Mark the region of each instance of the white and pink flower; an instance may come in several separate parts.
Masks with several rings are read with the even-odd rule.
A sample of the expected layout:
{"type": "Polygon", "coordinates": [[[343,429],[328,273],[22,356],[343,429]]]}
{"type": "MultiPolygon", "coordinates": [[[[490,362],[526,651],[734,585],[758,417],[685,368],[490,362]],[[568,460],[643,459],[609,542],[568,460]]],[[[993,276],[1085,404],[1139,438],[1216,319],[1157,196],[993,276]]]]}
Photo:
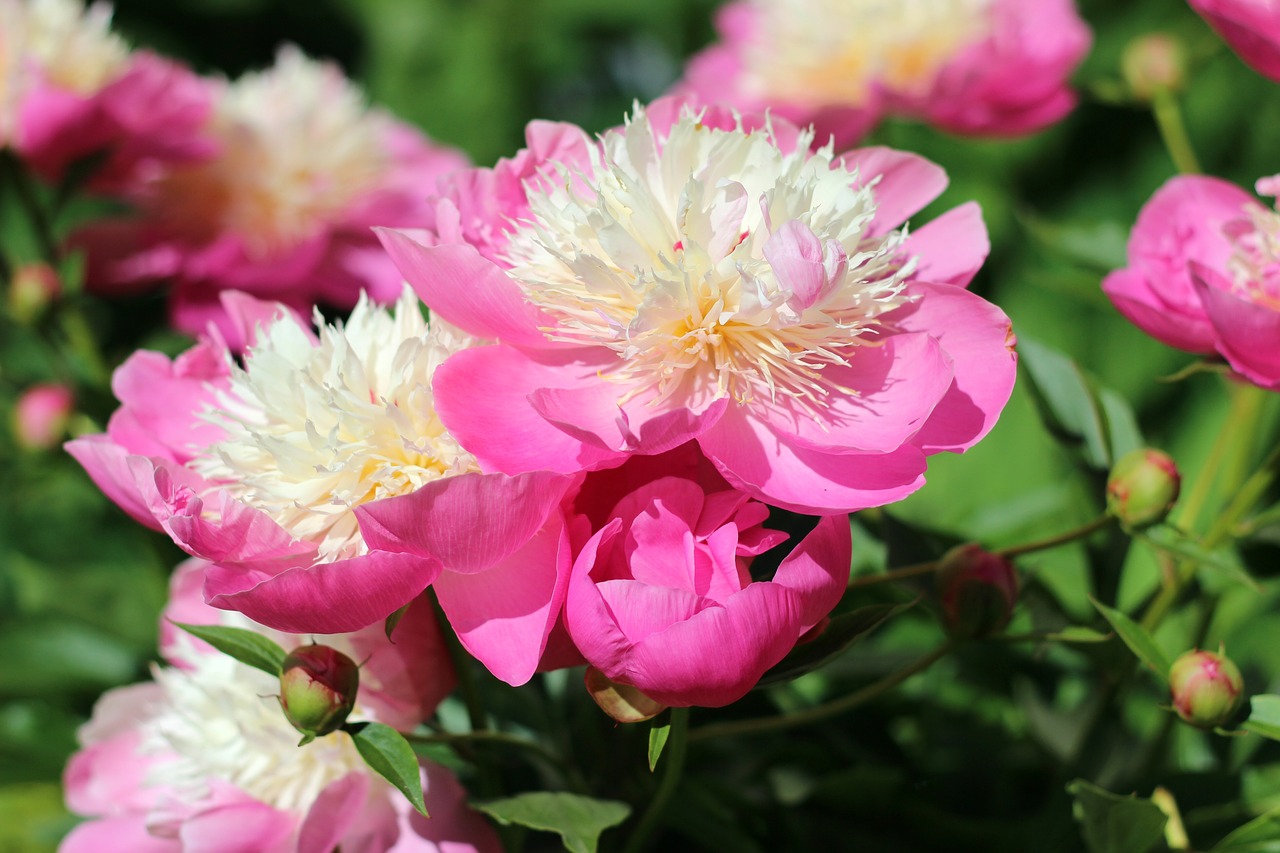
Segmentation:
{"type": "MultiPolygon", "coordinates": [[[[382,231],[384,242],[413,287],[437,315],[475,335],[498,342],[457,353],[441,366],[434,383],[437,409],[450,431],[486,471],[512,474],[548,470],[569,473],[621,464],[630,454],[657,454],[694,439],[732,485],[769,504],[808,513],[835,514],[894,501],[922,486],[927,454],[969,448],[992,427],[1010,393],[1016,368],[1009,321],[998,309],[965,290],[989,247],[977,206],[964,204],[910,235],[901,224],[945,187],[943,170],[919,157],[876,147],[835,157],[829,148],[810,153],[811,136],[777,119],[771,124],[713,109],[698,113],[668,101],[635,112],[626,127],[558,149],[572,154],[561,162],[549,156],[518,197],[488,198],[469,207],[506,210],[513,224],[476,244],[457,218],[424,239],[411,232],[382,231]]],[[[484,184],[463,172],[456,182],[463,192],[484,184]]]]}

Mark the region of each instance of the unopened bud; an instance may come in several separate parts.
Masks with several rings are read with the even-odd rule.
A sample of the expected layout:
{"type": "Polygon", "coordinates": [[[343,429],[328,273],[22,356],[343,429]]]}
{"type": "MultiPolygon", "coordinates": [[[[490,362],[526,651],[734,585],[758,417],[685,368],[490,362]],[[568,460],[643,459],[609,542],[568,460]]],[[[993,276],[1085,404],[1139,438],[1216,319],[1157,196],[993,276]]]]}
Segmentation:
{"type": "Polygon", "coordinates": [[[61,282],[55,270],[46,263],[33,263],[23,265],[15,270],[10,284],[9,299],[9,312],[21,323],[31,323],[41,315],[49,305],[60,297],[62,290],[61,282]]]}
{"type": "Polygon", "coordinates": [[[1180,489],[1180,475],[1172,458],[1157,449],[1141,448],[1130,452],[1120,459],[1112,469],[1107,485],[1107,511],[1128,528],[1141,529],[1162,521],[1176,502],[1180,489]]]}
{"type": "Polygon", "coordinates": [[[1239,668],[1224,655],[1207,651],[1191,651],[1180,656],[1170,668],[1169,679],[1173,707],[1182,719],[1198,727],[1211,728],[1228,722],[1239,707],[1243,698],[1243,681],[1239,668]]]}
{"type": "Polygon", "coordinates": [[[1156,93],[1161,91],[1172,92],[1181,89],[1185,79],[1185,60],[1181,44],[1173,37],[1164,33],[1150,33],[1133,39],[1127,45],[1121,58],[1121,70],[1125,80],[1134,96],[1142,100],[1150,101],[1156,93]]]}
{"type": "Polygon", "coordinates": [[[287,655],[283,663],[280,676],[281,690],[280,700],[287,719],[299,731],[306,735],[303,742],[335,731],[343,724],[354,706],[358,690],[359,676],[358,666],[347,656],[330,647],[321,645],[309,645],[297,648],[287,655]]]}
{"type": "Polygon", "coordinates": [[[645,721],[653,718],[666,709],[666,706],[650,698],[635,687],[612,681],[602,672],[594,667],[588,666],[584,676],[585,687],[592,698],[603,711],[614,720],[621,723],[632,723],[645,721]]]}
{"type": "Polygon", "coordinates": [[[67,426],[74,407],[74,399],[70,390],[64,386],[55,384],[40,384],[32,387],[23,392],[17,401],[13,415],[14,434],[19,445],[29,450],[46,450],[58,444],[66,432],[67,426]]]}
{"type": "Polygon", "coordinates": [[[952,636],[971,638],[988,636],[1008,624],[1018,595],[1018,581],[1016,572],[1010,561],[975,544],[965,544],[952,549],[942,558],[935,580],[945,625],[952,636]]]}

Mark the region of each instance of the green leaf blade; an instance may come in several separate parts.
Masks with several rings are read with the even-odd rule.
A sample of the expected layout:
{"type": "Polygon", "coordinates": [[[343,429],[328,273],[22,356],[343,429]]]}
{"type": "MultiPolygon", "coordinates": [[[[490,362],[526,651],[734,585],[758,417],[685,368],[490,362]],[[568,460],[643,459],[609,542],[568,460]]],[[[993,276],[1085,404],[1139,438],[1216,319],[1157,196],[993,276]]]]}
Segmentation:
{"type": "Polygon", "coordinates": [[[660,726],[655,724],[650,730],[648,745],[648,760],[650,772],[654,772],[670,733],[670,722],[660,726]]]}
{"type": "Polygon", "coordinates": [[[217,625],[198,625],[174,622],[173,624],[224,653],[243,663],[278,677],[287,654],[285,650],[273,641],[251,630],[217,625]]]}
{"type": "Polygon", "coordinates": [[[375,721],[345,724],[342,729],[350,735],[366,764],[403,793],[417,811],[425,817],[429,817],[424,800],[417,757],[408,741],[397,730],[375,721]]]}
{"type": "Polygon", "coordinates": [[[605,830],[621,823],[630,815],[631,807],[622,802],[598,799],[562,792],[530,792],[508,798],[471,804],[477,809],[489,815],[502,824],[514,824],[537,830],[559,833],[566,849],[574,853],[596,853],[600,834],[605,830]]]}
{"type": "Polygon", "coordinates": [[[1258,695],[1250,698],[1250,714],[1248,718],[1240,727],[1247,731],[1274,740],[1280,741],[1280,696],[1274,695],[1258,695]]]}
{"type": "Polygon", "coordinates": [[[1067,786],[1067,791],[1074,798],[1073,815],[1079,824],[1087,846],[1091,853],[1145,853],[1162,840],[1168,818],[1153,801],[1132,796],[1119,796],[1078,778],[1067,786]]]}
{"type": "Polygon", "coordinates": [[[1150,634],[1142,627],[1120,611],[1108,607],[1095,600],[1090,600],[1109,623],[1119,637],[1140,660],[1154,671],[1162,679],[1167,680],[1171,663],[1150,634]]]}

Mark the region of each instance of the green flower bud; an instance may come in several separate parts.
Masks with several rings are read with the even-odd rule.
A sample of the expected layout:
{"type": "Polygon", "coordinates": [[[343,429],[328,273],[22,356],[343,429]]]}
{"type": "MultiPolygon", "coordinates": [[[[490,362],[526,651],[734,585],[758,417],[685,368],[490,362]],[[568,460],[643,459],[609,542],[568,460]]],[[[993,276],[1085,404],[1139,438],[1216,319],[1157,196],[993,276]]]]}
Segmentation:
{"type": "Polygon", "coordinates": [[[280,676],[281,690],[280,700],[287,719],[295,728],[306,736],[302,743],[337,730],[343,724],[354,706],[358,690],[359,667],[347,656],[330,647],[321,645],[309,645],[295,648],[284,660],[280,676]]]}
{"type": "Polygon", "coordinates": [[[1108,512],[1128,528],[1141,529],[1162,521],[1176,502],[1180,489],[1180,475],[1172,458],[1159,450],[1143,448],[1128,453],[1117,462],[1111,472],[1106,488],[1108,512]]]}
{"type": "Polygon", "coordinates": [[[1018,581],[1016,571],[1010,561],[975,544],[965,544],[952,549],[942,559],[935,578],[936,590],[940,602],[944,624],[953,637],[976,638],[990,635],[1008,625],[1018,594],[1018,581]]]}
{"type": "Polygon", "coordinates": [[[1243,699],[1243,681],[1239,668],[1224,655],[1206,651],[1191,651],[1180,656],[1170,668],[1169,679],[1173,706],[1179,716],[1188,723],[1203,728],[1212,728],[1228,722],[1239,707],[1243,699]]]}
{"type": "Polygon", "coordinates": [[[1134,96],[1142,101],[1149,101],[1159,92],[1175,92],[1182,88],[1186,76],[1184,51],[1180,43],[1173,37],[1165,33],[1150,33],[1135,38],[1128,43],[1121,57],[1121,70],[1124,78],[1134,96]]]}
{"type": "Polygon", "coordinates": [[[55,301],[61,296],[62,288],[61,282],[55,270],[46,263],[29,263],[19,267],[14,271],[10,284],[8,298],[8,308],[13,317],[22,323],[30,324],[40,317],[51,303],[55,301]]]}

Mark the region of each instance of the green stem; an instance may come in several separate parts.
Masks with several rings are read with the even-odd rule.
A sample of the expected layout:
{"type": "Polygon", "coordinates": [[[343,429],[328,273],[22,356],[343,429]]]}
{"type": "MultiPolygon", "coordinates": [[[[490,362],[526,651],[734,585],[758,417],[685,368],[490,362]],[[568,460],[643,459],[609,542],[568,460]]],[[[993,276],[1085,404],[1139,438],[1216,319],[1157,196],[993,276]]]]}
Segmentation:
{"type": "Polygon", "coordinates": [[[889,570],[882,573],[860,576],[850,580],[846,588],[851,589],[868,586],[905,579],[935,572],[940,562],[935,560],[889,570]]]}
{"type": "Polygon", "coordinates": [[[650,837],[659,825],[666,808],[680,781],[690,738],[689,725],[689,707],[673,707],[671,711],[669,736],[664,752],[663,775],[659,786],[635,830],[630,836],[622,853],[637,853],[644,849],[650,837]]]}
{"type": "Polygon", "coordinates": [[[1180,108],[1176,96],[1167,90],[1159,90],[1153,95],[1152,104],[1153,114],[1162,139],[1177,169],[1184,174],[1198,174],[1201,170],[1183,122],[1180,108]]]}
{"type": "Polygon", "coordinates": [[[489,743],[521,749],[539,757],[557,767],[564,765],[562,759],[548,748],[538,742],[507,733],[496,731],[473,731],[466,733],[452,733],[422,734],[402,733],[406,739],[412,742],[425,744],[468,745],[479,743],[489,743]]]}
{"type": "Polygon", "coordinates": [[[1111,516],[1104,514],[1079,527],[1057,535],[1033,542],[1007,548],[996,552],[1007,560],[1026,554],[1049,549],[1086,537],[1105,527],[1112,522],[1111,516]]]}
{"type": "Polygon", "coordinates": [[[909,665],[853,693],[830,702],[787,714],[760,718],[716,723],[700,727],[689,734],[690,743],[718,737],[758,734],[801,726],[827,719],[844,713],[882,695],[913,676],[927,669],[951,651],[957,643],[951,640],[909,665]]]}

